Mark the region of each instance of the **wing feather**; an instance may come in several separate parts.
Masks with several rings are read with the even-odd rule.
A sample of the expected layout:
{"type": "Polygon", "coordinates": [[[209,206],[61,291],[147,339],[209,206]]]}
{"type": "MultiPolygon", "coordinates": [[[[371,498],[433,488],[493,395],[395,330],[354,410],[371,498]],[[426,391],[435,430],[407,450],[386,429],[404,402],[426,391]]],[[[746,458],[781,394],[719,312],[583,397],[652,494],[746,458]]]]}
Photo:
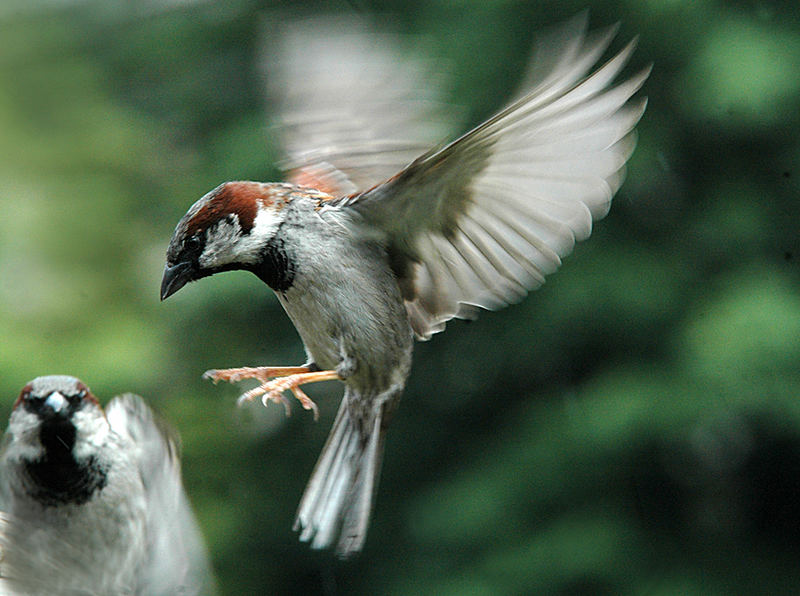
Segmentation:
{"type": "Polygon", "coordinates": [[[293,183],[314,187],[336,196],[324,208],[351,215],[367,236],[385,242],[400,279],[412,328],[420,340],[442,330],[449,318],[474,318],[481,308],[493,310],[519,300],[553,273],[577,243],[591,235],[593,222],[605,216],[625,176],[625,165],[636,145],[635,127],[647,103],[634,97],[650,73],[648,68],[615,83],[636,48],[635,38],[597,67],[618,31],[617,25],[587,33],[587,12],[540,35],[523,87],[524,92],[497,114],[458,139],[438,149],[430,149],[450,128],[453,110],[438,100],[439,83],[428,75],[430,70],[401,49],[398,39],[351,18],[326,18],[282,23],[276,49],[264,54],[269,88],[287,154],[283,165],[293,183]]]}
{"type": "Polygon", "coordinates": [[[646,100],[633,98],[650,73],[648,68],[613,86],[635,48],[635,38],[596,70],[589,72],[607,49],[617,28],[586,35],[585,15],[546,36],[538,47],[532,90],[480,126],[439,150],[429,151],[387,181],[371,189],[333,201],[329,208],[357,213],[360,223],[384,234],[391,253],[413,264],[403,269],[408,313],[416,335],[422,340],[443,329],[448,319],[475,317],[479,308],[494,310],[521,299],[526,292],[543,284],[545,276],[555,271],[577,242],[588,238],[594,221],[604,216],[625,175],[625,165],[636,143],[634,127],[644,112],[646,100]]]}
{"type": "Polygon", "coordinates": [[[379,33],[364,20],[341,15],[301,19],[274,18],[281,25],[267,29],[264,62],[271,113],[277,113],[275,132],[282,142],[286,157],[281,164],[289,181],[340,196],[369,188],[396,173],[451,132],[453,109],[438,98],[439,87],[425,63],[401,44],[398,37],[385,32],[379,33]]]}
{"type": "Polygon", "coordinates": [[[177,435],[167,425],[157,418],[141,397],[133,394],[124,394],[111,400],[106,409],[106,416],[112,429],[120,435],[128,437],[138,449],[138,465],[147,494],[148,560],[140,570],[139,585],[143,594],[163,595],[170,594],[202,595],[214,593],[215,587],[203,540],[182,485],[177,435]]]}

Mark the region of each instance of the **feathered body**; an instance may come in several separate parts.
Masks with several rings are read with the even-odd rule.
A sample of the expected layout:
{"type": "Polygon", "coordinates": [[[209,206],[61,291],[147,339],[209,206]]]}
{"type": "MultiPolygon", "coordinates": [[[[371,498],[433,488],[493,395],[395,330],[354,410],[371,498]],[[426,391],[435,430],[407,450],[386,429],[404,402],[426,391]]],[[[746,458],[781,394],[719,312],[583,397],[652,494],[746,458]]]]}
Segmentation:
{"type": "Polygon", "coordinates": [[[113,399],[105,414],[86,386],[74,377],[52,376],[36,378],[24,388],[11,416],[0,461],[0,594],[72,596],[210,594],[213,588],[203,546],[180,482],[180,470],[175,446],[138,396],[127,395],[113,399]]]}
{"type": "Polygon", "coordinates": [[[301,373],[273,368],[209,371],[214,379],[237,380],[249,375],[265,382],[254,394],[275,400],[282,389],[291,389],[307,408],[310,401],[297,387],[304,382],[336,378],[345,384],[343,402],[298,510],[296,529],[317,548],[335,544],[340,555],[351,555],[363,546],[379,470],[386,424],[398,401],[410,368],[413,338],[428,339],[453,318],[473,318],[481,308],[494,310],[519,300],[557,269],[576,242],[589,237],[593,220],[603,217],[623,179],[625,164],[635,145],[634,127],[644,111],[645,100],[630,100],[649,74],[647,69],[615,86],[610,85],[633,52],[633,42],[589,75],[613,37],[614,29],[587,35],[584,16],[545,36],[538,49],[527,92],[496,115],[444,147],[425,150],[423,114],[411,100],[419,73],[399,66],[403,61],[386,58],[386,44],[364,44],[365,34],[337,35],[312,26],[304,34],[290,35],[285,61],[278,60],[277,95],[282,96],[290,183],[227,182],[200,198],[179,223],[169,245],[161,295],[165,299],[193,280],[233,269],[252,271],[273,289],[302,338],[309,359],[301,373]],[[370,85],[361,79],[370,59],[380,64],[380,81],[370,85]],[[359,54],[353,48],[365,50],[361,61],[338,59],[359,54]],[[266,383],[266,377],[288,375],[266,383]]]}

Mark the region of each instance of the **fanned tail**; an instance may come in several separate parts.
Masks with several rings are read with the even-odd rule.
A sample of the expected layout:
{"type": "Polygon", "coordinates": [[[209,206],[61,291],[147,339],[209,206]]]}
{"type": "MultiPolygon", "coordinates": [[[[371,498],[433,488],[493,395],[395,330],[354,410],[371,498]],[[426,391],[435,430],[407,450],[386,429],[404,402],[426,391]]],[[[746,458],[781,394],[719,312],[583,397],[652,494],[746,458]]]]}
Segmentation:
{"type": "Polygon", "coordinates": [[[368,413],[359,411],[360,416],[354,414],[348,400],[349,387],[343,399],[327,441],[318,460],[300,503],[294,526],[302,541],[311,542],[312,548],[321,549],[331,547],[336,541],[336,553],[344,559],[362,550],[366,536],[374,497],[379,479],[384,443],[385,403],[378,405],[368,413]]]}

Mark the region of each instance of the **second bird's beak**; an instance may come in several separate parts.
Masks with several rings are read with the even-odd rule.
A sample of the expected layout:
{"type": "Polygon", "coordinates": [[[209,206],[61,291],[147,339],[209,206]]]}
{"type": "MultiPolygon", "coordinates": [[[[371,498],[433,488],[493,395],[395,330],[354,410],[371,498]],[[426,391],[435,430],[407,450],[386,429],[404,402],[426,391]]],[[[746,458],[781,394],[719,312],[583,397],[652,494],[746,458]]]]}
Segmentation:
{"type": "Polygon", "coordinates": [[[176,292],[194,278],[192,265],[188,262],[180,262],[173,265],[166,264],[161,285],[160,297],[162,301],[176,292]]]}

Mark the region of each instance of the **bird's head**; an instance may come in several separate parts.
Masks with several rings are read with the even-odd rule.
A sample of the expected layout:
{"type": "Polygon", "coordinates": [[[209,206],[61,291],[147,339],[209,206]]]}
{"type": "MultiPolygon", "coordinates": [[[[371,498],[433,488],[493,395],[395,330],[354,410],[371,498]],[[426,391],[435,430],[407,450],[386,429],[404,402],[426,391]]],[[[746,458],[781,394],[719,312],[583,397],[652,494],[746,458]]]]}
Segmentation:
{"type": "Polygon", "coordinates": [[[95,437],[98,431],[105,433],[108,427],[98,401],[86,385],[77,378],[61,375],[38,377],[24,387],[14,405],[9,425],[9,431],[31,459],[42,457],[46,453],[57,457],[70,455],[77,442],[83,437],[95,437]]]}
{"type": "Polygon", "coordinates": [[[38,377],[24,387],[15,403],[10,418],[2,460],[6,481],[14,493],[48,506],[84,503],[105,486],[107,478],[107,459],[101,452],[113,432],[98,401],[85,384],[72,376],[54,375],[38,377]]]}
{"type": "Polygon", "coordinates": [[[161,300],[165,299],[175,293],[187,283],[219,272],[240,269],[253,271],[259,275],[267,252],[285,216],[283,209],[285,202],[273,185],[256,182],[227,182],[212,190],[195,203],[177,225],[167,251],[167,260],[161,287],[161,300]]]}

